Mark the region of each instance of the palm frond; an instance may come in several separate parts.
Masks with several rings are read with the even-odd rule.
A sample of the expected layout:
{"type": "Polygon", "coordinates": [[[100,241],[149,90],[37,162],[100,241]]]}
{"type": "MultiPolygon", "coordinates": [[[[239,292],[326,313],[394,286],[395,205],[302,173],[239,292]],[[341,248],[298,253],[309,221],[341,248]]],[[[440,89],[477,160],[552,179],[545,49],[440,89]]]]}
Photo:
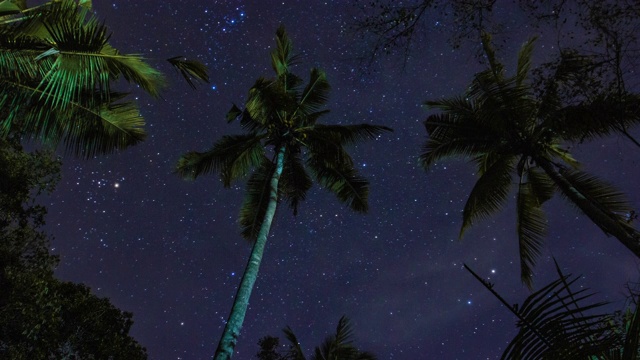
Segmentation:
{"type": "Polygon", "coordinates": [[[166,60],[182,75],[182,76],[187,82],[191,88],[196,89],[196,82],[200,81],[205,83],[209,83],[209,73],[208,69],[205,65],[200,62],[193,60],[186,59],[182,56],[177,56],[166,60]]]}
{"type": "Polygon", "coordinates": [[[298,153],[289,151],[285,154],[284,167],[280,178],[279,189],[281,194],[281,198],[288,202],[295,216],[298,212],[298,204],[305,199],[307,191],[312,187],[312,180],[305,170],[304,165],[298,153]]]}
{"type": "Polygon", "coordinates": [[[495,161],[493,165],[480,177],[474,186],[465,205],[463,212],[463,221],[460,232],[460,238],[464,233],[477,219],[484,218],[496,212],[502,208],[507,198],[511,186],[513,166],[513,159],[510,157],[504,157],[499,160],[495,161]]]}
{"type": "MultiPolygon", "coordinates": [[[[60,142],[65,144],[66,151],[82,157],[89,158],[99,154],[108,154],[136,144],[142,141],[146,136],[143,128],[144,122],[136,105],[132,102],[118,102],[126,95],[121,93],[109,93],[111,101],[98,104],[72,102],[65,109],[49,108],[44,101],[37,96],[38,90],[22,84],[5,82],[0,92],[0,105],[3,109],[3,118],[0,122],[0,136],[4,137],[13,132],[21,133],[27,139],[37,138],[56,147],[60,142]]],[[[84,95],[80,98],[91,98],[96,95],[84,95]]]]}
{"type": "Polygon", "coordinates": [[[102,105],[99,110],[93,116],[96,121],[88,121],[88,119],[77,119],[73,121],[68,121],[63,124],[64,143],[67,149],[77,156],[92,158],[97,155],[106,154],[138,144],[146,138],[146,134],[143,128],[144,121],[136,104],[131,102],[102,105]]]}
{"type": "Polygon", "coordinates": [[[426,129],[429,134],[429,138],[422,147],[419,159],[423,167],[427,168],[437,161],[443,159],[451,157],[474,157],[482,155],[493,150],[502,143],[502,139],[496,136],[496,133],[487,128],[476,123],[470,122],[463,123],[457,118],[448,113],[429,116],[424,123],[426,129]]]}
{"type": "Polygon", "coordinates": [[[284,108],[291,107],[291,100],[287,99],[287,95],[278,89],[277,83],[270,79],[263,78],[259,78],[249,91],[249,95],[245,104],[245,108],[251,120],[263,125],[275,124],[278,119],[277,110],[284,108]]]}
{"type": "Polygon", "coordinates": [[[336,330],[335,339],[336,343],[341,345],[346,344],[350,344],[351,340],[353,336],[353,330],[347,317],[343,315],[339,320],[336,330]]]}
{"type": "Polygon", "coordinates": [[[579,169],[581,166],[580,162],[574,158],[572,154],[566,149],[556,143],[554,143],[547,146],[546,150],[548,154],[549,154],[551,158],[558,158],[575,169],[579,169]]]}
{"type": "Polygon", "coordinates": [[[623,94],[620,96],[602,96],[581,104],[568,106],[559,110],[559,116],[553,120],[549,119],[549,124],[567,140],[581,141],[608,136],[614,133],[621,133],[634,126],[640,124],[640,96],[636,94],[623,94]]]}
{"type": "Polygon", "coordinates": [[[276,32],[276,49],[271,53],[272,63],[272,67],[279,77],[290,74],[289,68],[295,64],[298,58],[298,57],[293,54],[293,48],[292,43],[283,25],[280,25],[276,32]]]}
{"type": "Polygon", "coordinates": [[[516,77],[516,86],[522,86],[527,77],[531,66],[531,60],[533,51],[536,38],[534,37],[525,42],[522,46],[518,54],[518,61],[517,65],[515,79],[516,77]]]}
{"type": "Polygon", "coordinates": [[[369,183],[366,179],[358,175],[355,169],[347,164],[334,163],[335,159],[329,159],[323,158],[322,154],[312,152],[308,157],[306,163],[320,185],[332,192],[337,196],[339,200],[347,205],[353,210],[359,212],[366,212],[368,208],[369,183]]]}
{"type": "Polygon", "coordinates": [[[298,109],[296,109],[296,113],[300,113],[304,115],[310,114],[319,111],[323,105],[327,103],[329,97],[329,93],[331,89],[326,77],[326,73],[318,68],[313,68],[310,73],[310,79],[307,85],[302,92],[299,101],[298,109]]]}
{"type": "Polygon", "coordinates": [[[306,360],[304,353],[296,336],[292,329],[288,326],[282,330],[290,344],[290,350],[287,354],[291,360],[306,360]]]}
{"type": "Polygon", "coordinates": [[[427,108],[431,109],[435,109],[446,113],[455,114],[456,117],[465,119],[474,118],[476,113],[476,107],[473,101],[471,101],[468,97],[464,96],[453,96],[455,97],[441,99],[433,101],[425,101],[424,104],[427,108]]]}
{"type": "Polygon", "coordinates": [[[331,166],[340,167],[353,167],[354,163],[351,157],[341,144],[339,142],[340,138],[333,137],[321,131],[317,132],[310,128],[309,131],[305,131],[301,141],[312,156],[331,166]]]}
{"type": "Polygon", "coordinates": [[[521,275],[521,280],[531,290],[533,286],[533,269],[539,256],[540,256],[547,228],[547,221],[544,213],[541,207],[542,203],[540,202],[533,185],[529,182],[521,182],[518,189],[516,207],[517,205],[517,229],[519,244],[519,248],[521,275]]]}
{"type": "Polygon", "coordinates": [[[252,242],[256,240],[262,224],[264,220],[268,205],[271,199],[271,179],[275,170],[275,165],[266,158],[259,167],[254,172],[248,180],[246,194],[240,211],[239,220],[241,228],[241,233],[244,238],[252,242]]]}
{"type": "Polygon", "coordinates": [[[527,297],[520,308],[519,315],[522,320],[517,323],[520,330],[505,350],[501,359],[550,359],[587,359],[600,354],[615,345],[615,339],[613,335],[610,316],[605,314],[589,314],[594,310],[604,306],[605,302],[592,303],[588,301],[592,295],[587,293],[588,289],[582,289],[576,292],[572,291],[571,287],[578,278],[572,279],[568,276],[561,275],[561,277],[527,297]]]}
{"type": "Polygon", "coordinates": [[[581,171],[568,169],[560,172],[572,185],[583,196],[593,203],[605,213],[619,220],[624,220],[626,214],[633,210],[625,194],[609,183],[597,177],[581,171]]]}
{"type": "Polygon", "coordinates": [[[535,197],[540,205],[551,199],[554,194],[556,190],[556,186],[552,179],[537,167],[530,167],[527,171],[526,175],[528,183],[530,187],[532,193],[535,197]]]}
{"type": "Polygon", "coordinates": [[[5,16],[10,15],[17,14],[21,12],[21,9],[11,1],[7,0],[5,0],[0,2],[0,16],[5,16]]]}
{"type": "Polygon", "coordinates": [[[488,32],[484,32],[481,34],[481,38],[484,52],[489,63],[489,68],[486,72],[490,73],[492,78],[494,79],[493,82],[498,83],[504,80],[504,66],[498,61],[496,57],[495,50],[492,45],[491,40],[491,36],[488,32]]]}
{"type": "Polygon", "coordinates": [[[247,135],[232,135],[224,136],[214,144],[210,150],[205,152],[190,152],[184,155],[180,158],[176,167],[176,173],[185,178],[190,179],[194,179],[201,175],[211,173],[219,173],[225,187],[229,187],[232,181],[250,174],[251,168],[259,166],[265,158],[264,149],[261,143],[261,137],[251,134],[247,135]]]}
{"type": "Polygon", "coordinates": [[[639,358],[640,342],[640,312],[638,306],[637,297],[636,295],[634,300],[635,304],[635,308],[633,311],[628,310],[628,318],[625,324],[624,330],[624,338],[622,350],[622,360],[635,360],[639,358]]]}
{"type": "Polygon", "coordinates": [[[99,58],[103,60],[110,74],[116,78],[120,75],[129,82],[140,86],[144,90],[151,95],[155,97],[159,96],[160,91],[166,86],[165,80],[162,74],[157,70],[146,63],[141,55],[133,54],[120,54],[117,50],[106,44],[99,55],[94,55],[94,58],[99,58]]]}

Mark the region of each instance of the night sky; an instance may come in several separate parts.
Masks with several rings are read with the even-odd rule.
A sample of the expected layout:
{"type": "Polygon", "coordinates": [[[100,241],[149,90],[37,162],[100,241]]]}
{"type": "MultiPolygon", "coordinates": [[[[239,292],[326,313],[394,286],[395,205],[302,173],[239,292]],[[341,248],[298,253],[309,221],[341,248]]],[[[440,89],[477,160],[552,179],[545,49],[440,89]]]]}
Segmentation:
{"type": "MultiPolygon", "coordinates": [[[[331,194],[315,185],[295,218],[284,205],[276,216],[234,359],[254,359],[258,339],[266,335],[282,336],[281,329],[289,324],[309,352],[334,330],[340,316],[347,315],[352,321],[357,346],[384,359],[497,359],[516,330],[514,316],[461,267],[464,262],[495,284],[494,288],[512,303],[521,303],[529,292],[520,282],[513,200],[503,212],[471,228],[460,242],[458,236],[464,202],[476,178],[472,166],[461,159],[439,163],[427,172],[418,166],[417,156],[427,136],[421,121],[430,113],[421,106],[425,100],[460,94],[482,66],[474,56],[471,42],[454,51],[446,41],[452,29],[443,19],[433,18],[434,31],[419,39],[404,71],[398,67],[400,57],[383,57],[365,74],[354,58],[367,46],[348,30],[357,11],[352,1],[284,0],[237,1],[93,1],[97,14],[114,32],[110,42],[124,53],[142,53],[167,76],[170,84],[159,100],[140,93],[139,100],[149,136],[144,143],[117,154],[84,161],[65,156],[63,178],[55,193],[45,200],[49,210],[47,230],[56,238],[51,245],[62,258],[57,273],[60,278],[88,284],[97,295],[110,298],[117,308],[135,313],[132,335],[147,348],[151,359],[209,359],[216,348],[251,246],[240,236],[236,220],[245,190],[243,181],[226,190],[217,176],[204,176],[188,183],[171,172],[183,152],[208,149],[220,136],[242,132],[238,125],[226,125],[225,114],[234,102],[241,106],[256,78],[271,75],[270,56],[278,24],[284,24],[302,61],[292,72],[307,78],[311,66],[326,70],[332,91],[325,122],[339,124],[369,123],[393,127],[395,132],[349,149],[361,173],[371,181],[369,214],[352,213],[331,194]],[[178,55],[199,59],[210,68],[211,83],[192,91],[163,59],[178,55]]],[[[558,196],[547,204],[550,225],[546,246],[536,269],[535,286],[543,285],[555,276],[552,257],[556,258],[565,272],[584,275],[580,284],[597,291],[597,299],[612,301],[611,310],[624,306],[624,283],[638,280],[638,260],[614,238],[609,238],[558,196]]],[[[637,185],[640,151],[619,136],[572,148],[585,169],[601,176],[628,193],[633,205],[640,203],[637,185]]],[[[502,1],[501,15],[508,27],[509,41],[500,55],[509,70],[514,68],[516,48],[537,31],[521,24],[521,16],[509,1],[502,1]]],[[[536,44],[536,62],[543,61],[557,39],[542,36],[536,44]]]]}

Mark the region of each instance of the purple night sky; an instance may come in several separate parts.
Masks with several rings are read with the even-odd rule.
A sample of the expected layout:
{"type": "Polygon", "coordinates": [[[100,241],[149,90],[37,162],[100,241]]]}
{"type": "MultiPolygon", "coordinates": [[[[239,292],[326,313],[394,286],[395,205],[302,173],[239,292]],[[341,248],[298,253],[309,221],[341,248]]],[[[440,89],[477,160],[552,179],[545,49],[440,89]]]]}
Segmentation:
{"type": "MultiPolygon", "coordinates": [[[[330,193],[314,185],[296,218],[283,206],[276,216],[235,358],[253,359],[258,350],[257,339],[268,334],[282,337],[281,328],[290,325],[308,352],[334,330],[341,315],[351,318],[358,348],[373,352],[380,359],[497,359],[516,330],[514,316],[461,267],[464,262],[495,284],[494,288],[513,303],[523,301],[529,291],[520,283],[513,201],[503,212],[474,226],[458,241],[462,209],[476,177],[472,166],[461,159],[440,163],[427,173],[418,166],[417,156],[427,136],[422,123],[429,112],[420,105],[426,100],[463,93],[475,73],[482,68],[467,42],[457,51],[445,41],[452,29],[444,21],[417,43],[404,71],[398,68],[399,58],[382,57],[366,75],[353,58],[366,46],[349,30],[358,11],[353,1],[284,0],[132,1],[93,1],[97,14],[114,32],[110,43],[125,53],[141,53],[168,76],[170,86],[158,100],[141,93],[139,100],[149,136],[143,144],[119,153],[87,161],[64,157],[64,176],[56,192],[45,201],[49,209],[47,230],[55,236],[52,246],[62,257],[57,273],[60,278],[88,284],[98,296],[109,297],[118,308],[135,313],[132,334],[147,349],[151,359],[210,359],[215,349],[251,248],[240,236],[236,220],[244,192],[244,182],[225,190],[217,176],[205,176],[188,183],[171,172],[181,154],[191,150],[204,151],[223,135],[241,132],[238,125],[226,125],[225,116],[233,101],[241,106],[256,78],[272,75],[269,56],[278,24],[284,24],[302,61],[293,71],[306,79],[311,66],[324,69],[333,88],[324,122],[342,124],[367,123],[391,126],[395,132],[349,149],[362,174],[371,181],[370,212],[366,215],[350,212],[330,193]],[[192,91],[163,60],[178,54],[198,59],[209,66],[211,83],[192,91]]],[[[558,196],[548,203],[549,229],[546,246],[536,269],[535,285],[543,285],[555,276],[552,257],[556,257],[565,272],[584,275],[580,284],[598,291],[598,299],[613,301],[610,310],[624,306],[624,283],[638,280],[638,260],[615,239],[607,236],[558,196]]],[[[639,150],[618,136],[571,149],[585,167],[628,193],[633,205],[640,203],[637,189],[639,150]]],[[[501,14],[510,36],[500,56],[509,71],[514,68],[517,47],[537,31],[524,25],[512,1],[501,1],[501,14]]],[[[535,47],[537,64],[552,50],[556,39],[542,36],[535,47]]]]}

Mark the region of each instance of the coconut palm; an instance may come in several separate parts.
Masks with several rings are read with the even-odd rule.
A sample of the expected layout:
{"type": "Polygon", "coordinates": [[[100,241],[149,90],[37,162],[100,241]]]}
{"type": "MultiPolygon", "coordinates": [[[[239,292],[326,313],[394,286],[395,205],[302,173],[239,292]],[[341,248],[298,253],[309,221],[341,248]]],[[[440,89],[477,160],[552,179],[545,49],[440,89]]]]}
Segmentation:
{"type": "MultiPolygon", "coordinates": [[[[134,84],[156,98],[165,85],[165,81],[161,73],[149,65],[140,55],[122,54],[108,43],[110,32],[90,11],[91,1],[56,0],[39,6],[28,8],[25,1],[6,1],[0,2],[0,135],[3,139],[13,133],[21,133],[26,139],[35,138],[54,145],[63,144],[67,151],[86,158],[99,154],[106,154],[138,143],[145,138],[144,121],[135,102],[126,99],[127,94],[112,88],[113,83],[121,79],[134,84]]],[[[169,60],[192,86],[196,80],[208,80],[206,69],[202,64],[177,57],[169,60]]]]}
{"type": "MultiPolygon", "coordinates": [[[[484,35],[483,42],[490,68],[475,75],[466,95],[452,98],[425,102],[430,107],[443,112],[429,116],[424,123],[429,136],[420,156],[421,163],[426,169],[443,158],[461,156],[469,158],[476,164],[479,177],[471,192],[464,208],[460,237],[476,221],[500,210],[506,202],[514,181],[516,186],[517,228],[522,281],[528,286],[532,286],[532,269],[540,253],[547,225],[542,205],[557,192],[580,210],[608,235],[612,235],[636,255],[640,256],[639,232],[631,226],[628,220],[633,211],[622,193],[603,180],[579,170],[579,164],[563,145],[568,140],[574,140],[586,132],[583,124],[576,130],[576,116],[581,110],[575,106],[565,108],[552,96],[536,96],[527,80],[534,40],[525,43],[519,53],[516,74],[506,77],[503,66],[497,61],[488,36],[484,35]]],[[[605,122],[601,121],[596,125],[602,127],[605,122]]],[[[585,104],[581,109],[588,108],[591,104],[585,104]]]]}
{"type": "Polygon", "coordinates": [[[351,158],[343,146],[377,138],[381,133],[392,130],[386,127],[366,124],[354,125],[323,125],[316,122],[329,111],[322,109],[327,101],[330,88],[324,72],[315,68],[311,70],[309,82],[305,85],[299,77],[289,71],[298,58],[293,55],[291,41],[282,26],[276,32],[277,47],[271,54],[271,63],[276,76],[270,79],[260,77],[251,88],[243,110],[234,104],[226,117],[228,121],[239,120],[245,134],[224,136],[205,152],[190,152],[182,156],[177,165],[177,173],[186,178],[195,178],[206,173],[218,173],[225,187],[229,187],[233,181],[251,174],[247,183],[247,192],[239,217],[243,236],[254,244],[227,323],[215,355],[217,360],[230,359],[246,312],[251,291],[255,282],[267,238],[278,203],[284,199],[296,214],[300,203],[312,185],[312,176],[323,187],[337,195],[338,199],[357,212],[366,212],[368,207],[368,181],[358,175],[351,158]]]}

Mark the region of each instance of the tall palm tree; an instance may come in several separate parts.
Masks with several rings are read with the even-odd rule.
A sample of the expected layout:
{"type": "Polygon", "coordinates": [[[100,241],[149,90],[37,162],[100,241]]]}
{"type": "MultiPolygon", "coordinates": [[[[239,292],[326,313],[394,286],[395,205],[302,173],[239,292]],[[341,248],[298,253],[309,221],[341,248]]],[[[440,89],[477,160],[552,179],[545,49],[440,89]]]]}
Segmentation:
{"type": "MultiPolygon", "coordinates": [[[[133,84],[155,97],[166,84],[161,73],[149,65],[142,56],[133,54],[122,54],[108,43],[110,33],[107,27],[90,12],[91,1],[57,0],[30,8],[26,6],[26,1],[0,1],[0,137],[5,138],[12,133],[20,133],[26,138],[35,138],[54,145],[64,144],[67,151],[86,158],[119,150],[138,143],[145,138],[144,121],[135,102],[126,99],[127,94],[112,87],[113,83],[121,79],[133,84]]],[[[193,87],[196,80],[208,81],[207,70],[203,64],[178,57],[169,60],[193,87]]]]}
{"type": "MultiPolygon", "coordinates": [[[[541,206],[557,192],[578,208],[608,235],[613,236],[640,258],[640,235],[628,220],[633,211],[622,193],[598,178],[578,170],[579,164],[562,144],[576,139],[588,129],[576,121],[576,115],[591,105],[563,107],[554,96],[536,96],[527,80],[534,40],[525,43],[519,53],[516,73],[509,77],[505,76],[504,67],[496,59],[489,36],[485,34],[483,42],[490,68],[475,75],[467,93],[459,97],[425,102],[428,106],[442,111],[442,113],[429,116],[424,123],[429,136],[420,156],[421,163],[426,169],[443,158],[458,156],[470,158],[476,164],[479,177],[471,192],[464,208],[460,237],[477,220],[500,210],[508,198],[515,176],[517,215],[517,229],[522,280],[527,286],[532,287],[532,269],[540,253],[548,223],[541,206]]],[[[607,123],[600,118],[598,132],[607,123]]]]}
{"type": "Polygon", "coordinates": [[[240,212],[240,221],[243,236],[254,244],[228,320],[214,358],[218,360],[231,358],[247,308],[250,295],[255,282],[276,207],[280,200],[286,200],[296,215],[299,205],[312,185],[311,174],[321,186],[336,194],[338,199],[357,212],[366,212],[368,207],[368,181],[358,175],[351,158],[343,146],[374,138],[391,128],[366,124],[342,126],[317,124],[317,120],[329,111],[322,109],[327,101],[330,88],[324,72],[315,68],[311,70],[309,82],[303,86],[303,80],[289,71],[298,58],[292,54],[292,44],[282,25],[276,32],[277,47],[271,54],[271,63],[276,76],[270,79],[260,77],[251,88],[243,111],[234,104],[226,117],[229,122],[238,118],[245,134],[224,136],[205,152],[190,152],[182,156],[177,165],[177,173],[186,178],[194,178],[207,173],[219,173],[225,187],[229,187],[232,181],[252,173],[248,180],[246,196],[240,212]]]}

